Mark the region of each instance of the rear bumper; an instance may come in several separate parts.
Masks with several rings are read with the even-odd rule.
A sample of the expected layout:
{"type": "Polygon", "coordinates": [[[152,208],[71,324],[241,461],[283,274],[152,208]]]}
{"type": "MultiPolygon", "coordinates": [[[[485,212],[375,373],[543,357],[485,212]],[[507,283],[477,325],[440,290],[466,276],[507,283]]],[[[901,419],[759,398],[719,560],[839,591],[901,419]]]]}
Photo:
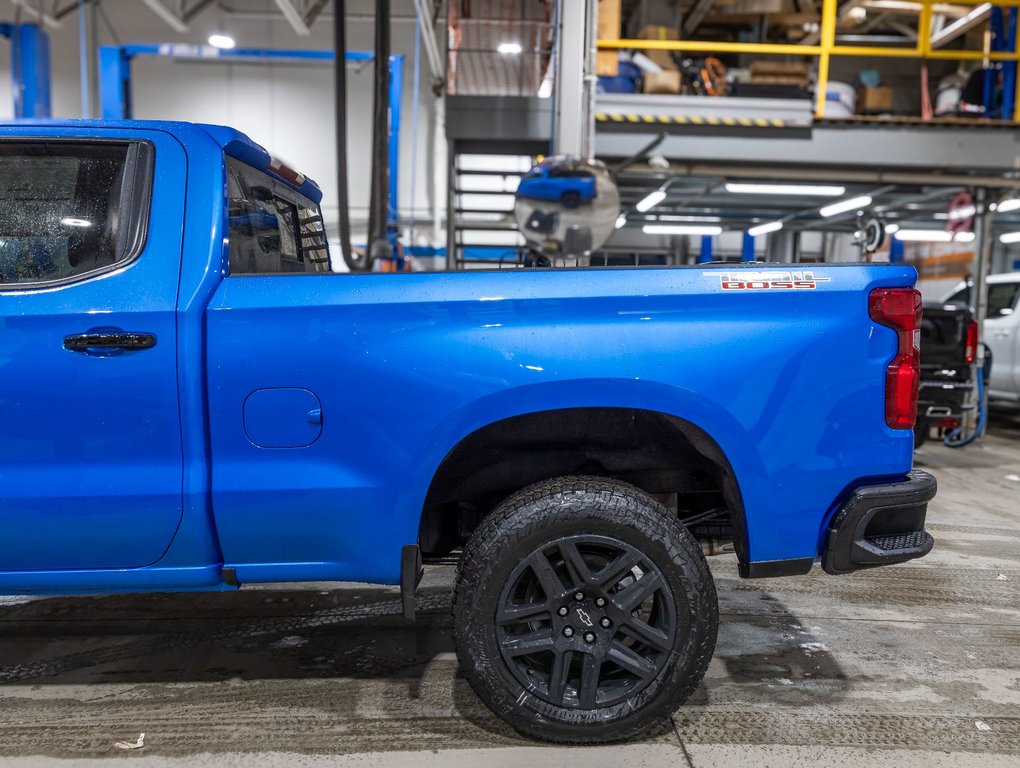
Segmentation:
{"type": "Polygon", "coordinates": [[[937,487],[935,478],[927,472],[913,470],[900,482],[859,487],[855,490],[833,517],[826,536],[821,565],[828,574],[842,574],[862,569],[903,562],[924,556],[931,550],[935,540],[924,529],[927,504],[935,495],[937,487]]]}

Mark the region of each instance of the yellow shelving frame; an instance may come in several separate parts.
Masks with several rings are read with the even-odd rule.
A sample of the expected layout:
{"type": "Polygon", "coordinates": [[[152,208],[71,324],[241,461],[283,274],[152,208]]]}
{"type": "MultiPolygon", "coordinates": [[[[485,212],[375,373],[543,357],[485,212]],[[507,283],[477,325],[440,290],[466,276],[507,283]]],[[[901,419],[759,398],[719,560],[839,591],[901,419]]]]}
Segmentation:
{"type": "MultiPolygon", "coordinates": [[[[931,60],[959,60],[1020,62],[1020,52],[990,52],[970,50],[933,50],[930,45],[930,32],[933,5],[944,4],[946,0],[918,0],[921,6],[918,16],[917,44],[912,48],[896,48],[881,46],[859,46],[837,45],[835,40],[837,20],[838,0],[823,0],[819,43],[814,45],[725,42],[695,40],[660,40],[626,39],[598,40],[598,48],[602,50],[618,49],[658,50],[697,53],[721,53],[813,56],[818,58],[815,116],[819,118],[824,117],[830,58],[834,56],[889,58],[915,58],[931,60]]],[[[1014,105],[1013,122],[1020,123],[1020,73],[1018,73],[1014,105]]],[[[1000,7],[1020,7],[1020,0],[993,0],[992,5],[1000,7]]],[[[974,6],[983,5],[986,0],[952,0],[955,5],[974,6]]]]}

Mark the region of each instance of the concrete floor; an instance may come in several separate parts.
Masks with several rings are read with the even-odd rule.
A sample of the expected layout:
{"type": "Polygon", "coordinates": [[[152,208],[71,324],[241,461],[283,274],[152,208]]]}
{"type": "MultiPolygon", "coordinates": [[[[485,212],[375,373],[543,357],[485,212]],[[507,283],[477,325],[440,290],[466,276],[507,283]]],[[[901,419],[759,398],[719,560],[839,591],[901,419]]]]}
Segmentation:
{"type": "Polygon", "coordinates": [[[396,596],[391,590],[246,590],[236,594],[23,600],[0,598],[0,766],[93,765],[123,759],[149,766],[370,766],[459,768],[463,766],[710,766],[893,765],[906,768],[1020,767],[1020,419],[999,416],[983,444],[960,450],[925,445],[916,462],[938,475],[941,492],[929,509],[929,527],[937,540],[934,553],[920,562],[837,578],[816,571],[802,578],[742,582],[730,558],[713,558],[723,614],[718,649],[703,686],[675,716],[673,733],[647,743],[592,749],[550,748],[524,740],[491,717],[459,676],[448,633],[449,571],[430,573],[417,626],[402,626],[396,596]],[[145,732],[144,748],[118,748],[145,732]]]}

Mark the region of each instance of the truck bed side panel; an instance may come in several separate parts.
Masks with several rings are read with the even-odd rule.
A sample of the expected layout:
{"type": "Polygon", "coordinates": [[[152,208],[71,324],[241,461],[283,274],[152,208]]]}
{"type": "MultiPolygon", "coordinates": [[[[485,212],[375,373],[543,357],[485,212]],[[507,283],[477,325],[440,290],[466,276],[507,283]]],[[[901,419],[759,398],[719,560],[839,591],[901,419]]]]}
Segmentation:
{"type": "MultiPolygon", "coordinates": [[[[633,407],[669,413],[695,423],[715,439],[734,467],[744,502],[752,561],[815,557],[824,520],[848,487],[864,478],[899,477],[912,466],[912,434],[887,428],[884,419],[884,372],[897,347],[894,333],[868,319],[868,293],[873,287],[912,285],[917,275],[908,267],[843,266],[815,268],[816,289],[726,291],[720,269],[616,270],[389,275],[343,275],[228,278],[215,293],[207,319],[214,511],[225,560],[245,580],[324,578],[395,581],[401,545],[415,542],[424,497],[437,466],[460,439],[488,423],[522,413],[578,406],[633,407]],[[303,388],[321,402],[322,433],[307,447],[257,447],[245,433],[244,406],[251,392],[259,389],[303,388]]],[[[281,418],[307,418],[296,412],[281,418]]]]}

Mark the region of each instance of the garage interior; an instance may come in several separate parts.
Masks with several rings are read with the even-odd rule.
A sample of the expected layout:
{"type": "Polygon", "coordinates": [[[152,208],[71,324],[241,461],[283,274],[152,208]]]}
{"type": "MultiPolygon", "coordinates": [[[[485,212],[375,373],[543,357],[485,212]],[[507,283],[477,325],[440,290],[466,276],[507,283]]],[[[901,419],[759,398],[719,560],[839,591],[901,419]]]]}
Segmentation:
{"type": "Polygon", "coordinates": [[[815,570],[797,578],[741,580],[733,550],[708,558],[719,592],[720,638],[705,680],[664,733],[645,741],[598,747],[556,747],[522,737],[483,706],[460,672],[449,630],[456,551],[427,563],[414,624],[405,623],[399,588],[338,584],[245,586],[239,593],[0,597],[0,766],[80,766],[139,761],[148,766],[602,766],[794,766],[824,763],[942,768],[1020,766],[1020,99],[1017,0],[151,0],[0,0],[0,120],[63,118],[173,120],[233,126],[319,182],[334,271],[405,272],[570,269],[731,265],[905,264],[915,267],[925,307],[968,310],[974,330],[965,383],[931,383],[931,389],[966,388],[961,411],[930,402],[913,463],[939,480],[926,522],[936,547],[924,560],[834,577],[815,570]],[[591,230],[551,236],[517,187],[538,162],[557,156],[581,156],[607,180],[619,202],[593,205],[591,230]]]}

